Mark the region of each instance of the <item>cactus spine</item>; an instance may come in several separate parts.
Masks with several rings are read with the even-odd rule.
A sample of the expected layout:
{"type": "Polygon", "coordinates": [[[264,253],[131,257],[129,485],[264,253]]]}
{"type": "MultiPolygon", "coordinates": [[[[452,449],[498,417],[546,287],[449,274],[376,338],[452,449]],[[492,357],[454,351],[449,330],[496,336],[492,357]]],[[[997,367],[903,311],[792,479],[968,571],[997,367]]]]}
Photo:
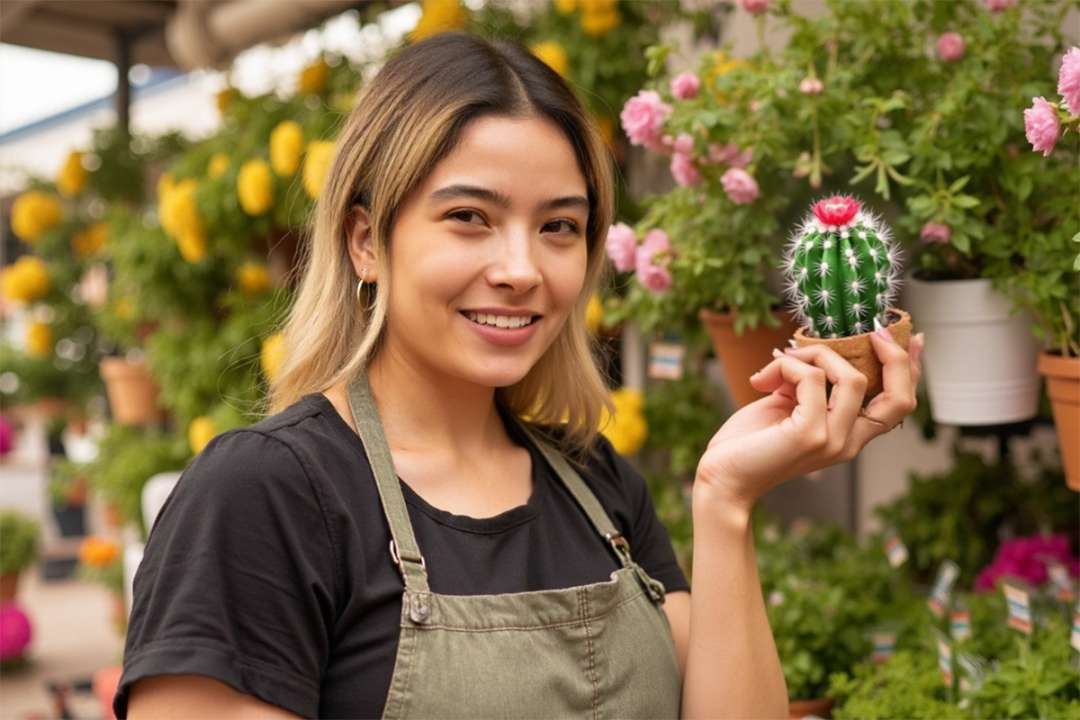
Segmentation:
{"type": "Polygon", "coordinates": [[[899,286],[899,252],[892,242],[888,228],[876,217],[863,210],[856,199],[841,194],[818,201],[791,238],[786,255],[785,269],[788,276],[785,291],[794,308],[795,314],[809,335],[824,338],[836,338],[861,334],[875,329],[875,321],[886,326],[886,310],[894,300],[899,286]]]}

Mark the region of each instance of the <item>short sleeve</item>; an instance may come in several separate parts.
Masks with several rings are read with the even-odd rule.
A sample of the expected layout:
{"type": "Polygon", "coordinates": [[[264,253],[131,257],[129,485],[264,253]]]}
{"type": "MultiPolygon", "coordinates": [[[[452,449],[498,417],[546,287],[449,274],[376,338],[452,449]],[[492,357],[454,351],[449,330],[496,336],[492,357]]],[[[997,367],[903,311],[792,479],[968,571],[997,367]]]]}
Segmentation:
{"type": "Polygon", "coordinates": [[[156,520],[134,579],[133,604],[125,645],[123,672],[113,704],[117,718],[126,718],[130,688],[138,679],[167,674],[194,674],[212,677],[242,692],[303,716],[314,717],[318,712],[321,673],[328,661],[331,632],[334,624],[337,563],[320,496],[291,447],[266,432],[238,429],[219,435],[187,466],[156,520]]]}
{"type": "Polygon", "coordinates": [[[651,576],[664,584],[666,592],[689,591],[690,585],[677,560],[668,531],[658,516],[646,479],[632,464],[618,453],[607,439],[601,435],[597,440],[597,448],[601,456],[612,468],[628,499],[632,526],[629,540],[633,559],[651,576]]]}

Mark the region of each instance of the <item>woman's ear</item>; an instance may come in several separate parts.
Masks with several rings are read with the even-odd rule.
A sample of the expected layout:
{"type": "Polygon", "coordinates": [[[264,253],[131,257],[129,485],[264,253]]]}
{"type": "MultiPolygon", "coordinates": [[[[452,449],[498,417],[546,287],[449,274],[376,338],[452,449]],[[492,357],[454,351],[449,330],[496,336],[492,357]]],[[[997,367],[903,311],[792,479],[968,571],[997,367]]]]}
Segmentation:
{"type": "Polygon", "coordinates": [[[377,267],[374,243],[371,231],[370,218],[368,211],[357,203],[351,207],[347,217],[345,231],[348,250],[353,266],[358,278],[363,270],[363,281],[373,283],[377,281],[377,267]]]}

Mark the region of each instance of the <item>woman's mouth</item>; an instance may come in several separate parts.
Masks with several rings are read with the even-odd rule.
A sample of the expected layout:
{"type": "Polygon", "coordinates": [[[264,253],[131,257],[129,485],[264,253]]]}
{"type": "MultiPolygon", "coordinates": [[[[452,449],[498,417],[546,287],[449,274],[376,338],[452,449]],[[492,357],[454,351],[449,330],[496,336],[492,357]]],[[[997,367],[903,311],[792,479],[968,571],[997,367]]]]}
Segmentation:
{"type": "Polygon", "coordinates": [[[462,311],[458,313],[468,322],[470,326],[480,337],[493,344],[506,347],[520,345],[530,340],[542,318],[540,315],[500,315],[470,311],[462,311]]]}

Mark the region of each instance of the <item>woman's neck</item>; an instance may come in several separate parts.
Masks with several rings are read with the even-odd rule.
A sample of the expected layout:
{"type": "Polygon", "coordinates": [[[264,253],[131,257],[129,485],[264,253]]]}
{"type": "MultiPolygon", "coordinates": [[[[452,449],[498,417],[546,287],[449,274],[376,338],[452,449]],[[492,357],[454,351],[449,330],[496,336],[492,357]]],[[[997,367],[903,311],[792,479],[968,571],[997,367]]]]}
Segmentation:
{"type": "Polygon", "coordinates": [[[392,451],[407,454],[418,453],[442,458],[444,462],[457,466],[469,465],[491,453],[493,449],[507,445],[510,441],[495,404],[495,389],[446,376],[427,366],[413,362],[392,348],[384,347],[370,361],[367,368],[368,378],[388,443],[392,451]]]}

